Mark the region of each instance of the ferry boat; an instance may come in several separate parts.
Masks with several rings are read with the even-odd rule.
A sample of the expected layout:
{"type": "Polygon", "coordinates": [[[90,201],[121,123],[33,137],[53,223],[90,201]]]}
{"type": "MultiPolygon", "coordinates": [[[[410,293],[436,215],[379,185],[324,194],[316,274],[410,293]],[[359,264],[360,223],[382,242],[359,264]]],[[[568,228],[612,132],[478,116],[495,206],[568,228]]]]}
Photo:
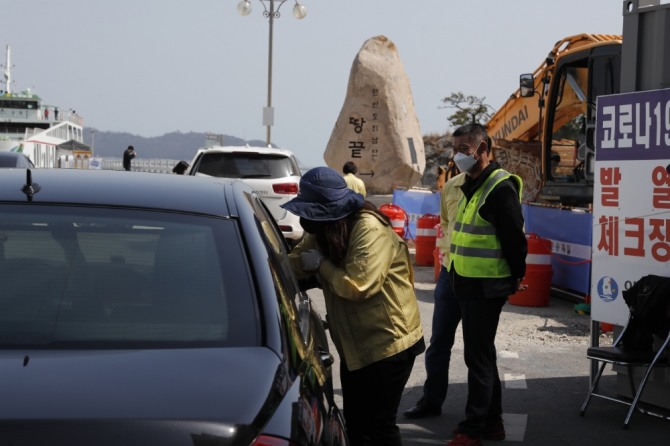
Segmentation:
{"type": "Polygon", "coordinates": [[[11,62],[11,50],[8,44],[6,50],[6,62],[3,66],[4,82],[4,90],[0,90],[0,151],[21,152],[28,156],[37,167],[55,167],[86,168],[92,155],[91,148],[83,142],[83,118],[71,110],[61,110],[55,106],[44,104],[41,98],[28,89],[15,94],[12,89],[11,62]]]}

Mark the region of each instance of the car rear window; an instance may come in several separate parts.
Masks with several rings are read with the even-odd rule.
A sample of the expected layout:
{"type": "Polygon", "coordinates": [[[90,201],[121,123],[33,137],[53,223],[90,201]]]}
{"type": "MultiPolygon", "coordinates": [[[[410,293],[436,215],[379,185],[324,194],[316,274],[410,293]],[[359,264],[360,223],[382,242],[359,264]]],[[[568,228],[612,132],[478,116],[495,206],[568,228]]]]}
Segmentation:
{"type": "Polygon", "coordinates": [[[17,165],[17,159],[14,157],[4,156],[0,156],[0,167],[6,168],[9,167],[16,167],[17,165]]]}
{"type": "Polygon", "coordinates": [[[12,154],[0,154],[0,168],[13,168],[17,167],[22,168],[33,168],[34,166],[30,159],[23,155],[22,154],[18,155],[12,154]]]}
{"type": "Polygon", "coordinates": [[[193,173],[199,173],[217,177],[234,178],[267,178],[271,179],[292,176],[300,176],[299,167],[288,157],[281,155],[265,154],[244,152],[228,153],[209,153],[205,152],[201,157],[196,166],[193,173]]]}
{"type": "Polygon", "coordinates": [[[238,236],[237,223],[233,220],[160,212],[31,205],[27,206],[3,206],[0,210],[0,344],[3,348],[44,348],[137,347],[250,346],[259,344],[258,311],[238,236]]]}

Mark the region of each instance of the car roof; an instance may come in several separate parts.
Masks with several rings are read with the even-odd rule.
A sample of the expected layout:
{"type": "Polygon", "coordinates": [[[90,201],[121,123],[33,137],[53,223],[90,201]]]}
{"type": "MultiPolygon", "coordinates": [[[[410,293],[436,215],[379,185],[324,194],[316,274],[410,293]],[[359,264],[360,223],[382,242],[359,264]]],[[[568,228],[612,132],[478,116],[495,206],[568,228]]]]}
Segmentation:
{"type": "Polygon", "coordinates": [[[27,176],[30,171],[33,188],[36,184],[41,187],[32,196],[32,203],[47,203],[133,207],[179,211],[224,216],[234,216],[237,212],[232,198],[226,199],[235,190],[245,190],[251,193],[252,189],[243,182],[230,179],[151,173],[104,170],[55,169],[9,169],[0,176],[0,202],[28,202],[28,197],[22,190],[27,183],[27,176]]]}
{"type": "Polygon", "coordinates": [[[238,153],[242,152],[263,154],[282,155],[289,157],[295,156],[290,150],[269,147],[247,146],[215,146],[213,147],[209,147],[198,150],[199,153],[203,152],[214,153],[238,153]]]}

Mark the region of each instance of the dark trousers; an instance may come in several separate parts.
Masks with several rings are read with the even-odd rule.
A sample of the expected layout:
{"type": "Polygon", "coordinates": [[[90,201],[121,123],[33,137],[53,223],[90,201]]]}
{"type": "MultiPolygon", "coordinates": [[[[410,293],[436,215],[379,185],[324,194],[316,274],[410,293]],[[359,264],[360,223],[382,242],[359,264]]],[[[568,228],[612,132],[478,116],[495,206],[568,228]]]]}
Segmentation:
{"type": "Polygon", "coordinates": [[[379,361],[354,371],[349,371],[345,364],[341,361],[340,374],[343,398],[343,411],[351,446],[401,446],[402,442],[399,429],[396,423],[396,417],[403,391],[411,373],[415,358],[413,354],[405,353],[392,358],[379,361]]]}
{"type": "Polygon", "coordinates": [[[508,298],[475,298],[471,297],[459,298],[462,317],[462,326],[464,342],[464,357],[468,372],[468,395],[465,413],[466,419],[459,423],[459,431],[470,436],[479,436],[485,424],[499,418],[502,413],[501,388],[497,365],[497,355],[495,345],[495,338],[502,308],[508,298]]]}
{"type": "Polygon", "coordinates": [[[454,343],[456,331],[461,319],[461,313],[460,304],[453,291],[448,271],[443,266],[440,271],[434,292],[434,307],[432,321],[432,332],[429,345],[425,355],[425,361],[427,376],[423,389],[423,399],[437,407],[441,407],[447,395],[451,352],[454,343]]]}

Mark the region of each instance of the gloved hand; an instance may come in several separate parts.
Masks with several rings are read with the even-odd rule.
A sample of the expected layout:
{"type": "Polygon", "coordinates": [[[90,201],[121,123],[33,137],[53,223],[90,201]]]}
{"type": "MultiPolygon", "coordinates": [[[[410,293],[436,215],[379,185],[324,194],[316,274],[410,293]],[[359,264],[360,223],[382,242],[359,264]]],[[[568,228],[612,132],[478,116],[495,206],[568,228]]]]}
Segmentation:
{"type": "Polygon", "coordinates": [[[311,272],[318,271],[321,262],[325,257],[321,252],[316,249],[311,249],[300,254],[301,262],[301,266],[303,270],[307,272],[311,272]]]}

